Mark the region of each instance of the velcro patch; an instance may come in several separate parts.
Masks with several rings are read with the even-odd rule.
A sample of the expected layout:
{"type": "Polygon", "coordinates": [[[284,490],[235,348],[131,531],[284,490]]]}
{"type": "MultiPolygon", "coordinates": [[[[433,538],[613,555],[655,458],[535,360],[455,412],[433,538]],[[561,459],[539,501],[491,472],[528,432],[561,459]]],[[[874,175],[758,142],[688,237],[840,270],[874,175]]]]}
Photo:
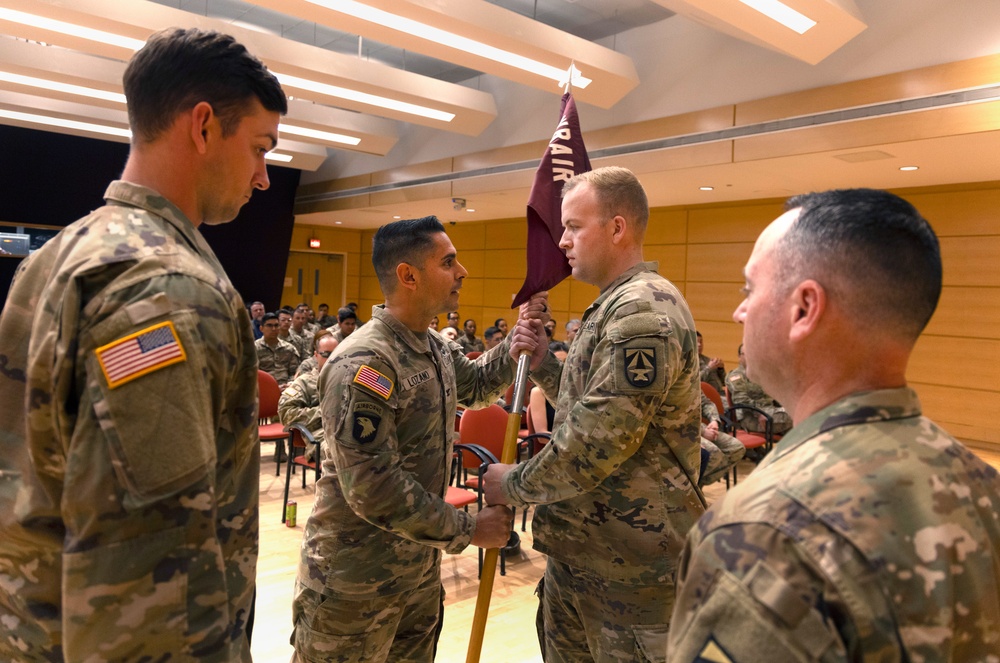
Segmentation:
{"type": "Polygon", "coordinates": [[[656,352],[656,347],[627,347],[623,349],[624,357],[625,377],[629,384],[637,388],[644,388],[654,383],[657,375],[656,352]]]}
{"type": "Polygon", "coordinates": [[[110,388],[115,388],[142,376],[176,363],[186,361],[186,354],[172,322],[167,320],[95,349],[95,353],[110,388]]]}
{"type": "Polygon", "coordinates": [[[693,663],[736,663],[719,645],[714,638],[709,637],[702,650],[695,659],[693,663]]]}
{"type": "Polygon", "coordinates": [[[372,368],[366,365],[362,365],[357,372],[353,382],[364,386],[385,399],[388,400],[395,384],[386,376],[372,368]]]}
{"type": "Polygon", "coordinates": [[[359,444],[366,444],[374,440],[377,434],[382,420],[381,409],[376,405],[362,401],[355,404],[354,410],[352,412],[352,437],[359,444]]]}

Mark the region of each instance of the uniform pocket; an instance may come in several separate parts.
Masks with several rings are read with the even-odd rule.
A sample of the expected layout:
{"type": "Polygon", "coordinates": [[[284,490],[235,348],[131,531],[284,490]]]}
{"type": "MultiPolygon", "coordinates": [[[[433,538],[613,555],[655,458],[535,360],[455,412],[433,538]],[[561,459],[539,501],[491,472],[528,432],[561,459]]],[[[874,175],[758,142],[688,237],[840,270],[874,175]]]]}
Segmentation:
{"type": "Polygon", "coordinates": [[[665,663],[669,625],[665,624],[656,624],[652,625],[634,625],[632,628],[636,643],[636,654],[637,660],[652,663],[665,663]]]}

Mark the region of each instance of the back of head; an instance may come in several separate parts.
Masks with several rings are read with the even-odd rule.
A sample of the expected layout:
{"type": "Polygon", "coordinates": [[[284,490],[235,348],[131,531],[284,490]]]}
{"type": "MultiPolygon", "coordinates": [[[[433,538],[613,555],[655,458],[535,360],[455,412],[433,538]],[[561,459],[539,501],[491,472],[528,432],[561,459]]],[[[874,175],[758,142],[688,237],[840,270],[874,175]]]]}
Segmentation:
{"type": "Polygon", "coordinates": [[[798,218],[776,244],[773,256],[778,265],[779,282],[790,288],[805,279],[813,278],[826,289],[831,301],[841,307],[863,328],[887,333],[914,342],[931,318],[941,294],[942,268],[938,239],[929,224],[910,203],[888,192],[868,189],[850,189],[807,194],[790,199],[786,204],[787,210],[800,209],[798,218]]]}
{"type": "Polygon", "coordinates": [[[197,29],[170,28],[153,34],[144,46],[131,58],[124,75],[124,89],[127,100],[129,120],[135,143],[150,142],[159,137],[173,122],[177,115],[203,101],[208,102],[220,119],[224,135],[235,133],[241,119],[252,110],[249,100],[256,98],[266,110],[283,114],[287,113],[287,100],[275,76],[231,36],[197,29]]]}
{"type": "Polygon", "coordinates": [[[642,239],[647,225],[649,214],[648,200],[643,187],[634,174],[626,168],[610,166],[578,174],[566,182],[562,190],[563,197],[578,186],[586,182],[595,193],[609,220],[619,214],[633,225],[638,238],[642,239]]]}
{"type": "Polygon", "coordinates": [[[420,267],[427,253],[434,245],[434,237],[439,233],[445,233],[444,227],[434,215],[423,218],[397,221],[380,227],[373,237],[372,252],[372,262],[382,291],[387,296],[395,291],[397,282],[396,267],[403,262],[420,267]]]}

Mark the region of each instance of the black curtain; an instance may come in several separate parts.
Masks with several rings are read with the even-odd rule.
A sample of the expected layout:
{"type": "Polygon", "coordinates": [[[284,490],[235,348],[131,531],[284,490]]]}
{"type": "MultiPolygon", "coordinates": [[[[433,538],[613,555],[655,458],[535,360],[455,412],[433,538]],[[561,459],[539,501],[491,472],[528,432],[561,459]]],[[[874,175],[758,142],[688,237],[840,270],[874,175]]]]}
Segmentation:
{"type": "MultiPolygon", "coordinates": [[[[4,188],[0,200],[0,224],[38,224],[64,227],[103,204],[103,194],[109,182],[119,177],[128,156],[128,144],[0,125],[0,182],[4,188]]],[[[259,299],[272,311],[279,303],[294,219],[292,209],[300,174],[299,170],[267,166],[271,185],[267,191],[257,191],[234,222],[216,227],[202,226],[201,230],[215,251],[234,284],[247,302],[259,299]]],[[[19,259],[0,257],[0,293],[4,301],[19,259]]]]}

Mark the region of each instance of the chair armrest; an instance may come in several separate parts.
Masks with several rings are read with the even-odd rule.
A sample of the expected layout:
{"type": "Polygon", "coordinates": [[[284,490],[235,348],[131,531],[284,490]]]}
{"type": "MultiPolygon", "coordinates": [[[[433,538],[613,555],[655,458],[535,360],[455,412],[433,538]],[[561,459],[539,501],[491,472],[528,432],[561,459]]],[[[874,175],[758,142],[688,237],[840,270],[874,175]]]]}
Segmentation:
{"type": "Polygon", "coordinates": [[[303,439],[308,444],[316,444],[315,436],[301,423],[291,423],[286,428],[290,431],[295,430],[299,432],[303,439]]]}
{"type": "Polygon", "coordinates": [[[522,447],[528,450],[528,458],[532,457],[537,453],[539,445],[537,443],[538,440],[551,440],[552,434],[549,432],[541,432],[539,433],[534,433],[526,436],[520,440],[522,447]]]}
{"type": "Polygon", "coordinates": [[[738,419],[734,416],[729,416],[739,410],[749,410],[765,417],[765,427],[764,436],[770,445],[773,440],[773,420],[772,416],[757,407],[746,404],[741,404],[737,403],[729,407],[726,411],[725,415],[730,418],[735,431],[738,419]]]}

